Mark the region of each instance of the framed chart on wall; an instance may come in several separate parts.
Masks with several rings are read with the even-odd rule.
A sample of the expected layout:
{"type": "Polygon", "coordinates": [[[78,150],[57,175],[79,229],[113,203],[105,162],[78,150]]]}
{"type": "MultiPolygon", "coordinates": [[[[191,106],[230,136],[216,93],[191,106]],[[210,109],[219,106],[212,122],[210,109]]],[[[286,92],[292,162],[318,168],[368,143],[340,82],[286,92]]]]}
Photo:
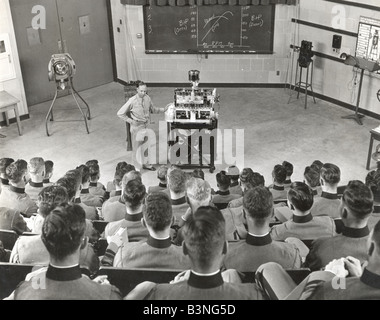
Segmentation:
{"type": "Polygon", "coordinates": [[[358,57],[366,59],[380,64],[380,49],[379,45],[380,27],[380,20],[361,16],[359,20],[358,36],[355,54],[357,58],[358,57]]]}

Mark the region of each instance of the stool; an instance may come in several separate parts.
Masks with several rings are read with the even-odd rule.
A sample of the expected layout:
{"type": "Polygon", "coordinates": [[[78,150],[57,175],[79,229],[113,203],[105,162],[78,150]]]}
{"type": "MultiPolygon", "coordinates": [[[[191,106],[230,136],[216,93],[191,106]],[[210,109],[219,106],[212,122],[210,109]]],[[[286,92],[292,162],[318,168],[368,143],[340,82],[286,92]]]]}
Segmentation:
{"type": "Polygon", "coordinates": [[[372,157],[373,141],[375,140],[380,141],[380,132],[376,131],[373,129],[369,131],[371,132],[369,147],[367,160],[366,169],[369,170],[370,168],[370,162],[372,157]]]}
{"type": "Polygon", "coordinates": [[[17,121],[18,131],[20,136],[22,135],[22,131],[18,109],[17,105],[20,101],[16,98],[5,91],[0,91],[0,112],[5,114],[6,125],[9,126],[9,122],[8,111],[14,110],[15,114],[16,120],[17,121]]]}
{"type": "MultiPolygon", "coordinates": [[[[300,91],[302,87],[305,91],[305,109],[307,108],[308,88],[310,88],[314,102],[315,104],[316,102],[312,86],[313,76],[313,60],[312,60],[308,63],[306,67],[299,64],[299,61],[296,71],[294,89],[298,91],[297,95],[297,99],[299,99],[300,91]],[[302,72],[305,67],[306,71],[306,77],[305,81],[302,81],[302,72]],[[299,80],[297,83],[297,77],[299,73],[299,80]],[[309,73],[309,69],[310,69],[311,72],[309,73]],[[310,73],[310,78],[309,80],[309,75],[310,73]]],[[[288,103],[289,104],[291,100],[293,92],[292,92],[289,98],[288,103]]]]}

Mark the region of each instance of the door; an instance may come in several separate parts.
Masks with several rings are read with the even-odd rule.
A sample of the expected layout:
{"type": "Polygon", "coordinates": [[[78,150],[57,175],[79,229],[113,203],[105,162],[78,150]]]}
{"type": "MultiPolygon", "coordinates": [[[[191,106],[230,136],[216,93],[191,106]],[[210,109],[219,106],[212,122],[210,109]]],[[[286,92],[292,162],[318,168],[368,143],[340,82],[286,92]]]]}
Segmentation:
{"type": "Polygon", "coordinates": [[[66,50],[72,57],[76,65],[76,73],[73,79],[74,87],[78,91],[98,86],[113,81],[113,74],[111,53],[109,27],[107,13],[106,0],[57,0],[60,25],[61,25],[62,38],[66,46],[66,50]]]}
{"type": "Polygon", "coordinates": [[[10,0],[10,4],[23,77],[26,97],[29,106],[53,99],[55,91],[55,83],[48,80],[48,64],[52,55],[64,51],[71,55],[76,65],[76,73],[73,78],[75,88],[79,91],[97,86],[113,81],[113,75],[107,7],[107,0],[10,0]],[[46,13],[46,28],[41,28],[36,30],[32,28],[32,20],[37,14],[31,11],[37,6],[42,6],[46,13]]]}

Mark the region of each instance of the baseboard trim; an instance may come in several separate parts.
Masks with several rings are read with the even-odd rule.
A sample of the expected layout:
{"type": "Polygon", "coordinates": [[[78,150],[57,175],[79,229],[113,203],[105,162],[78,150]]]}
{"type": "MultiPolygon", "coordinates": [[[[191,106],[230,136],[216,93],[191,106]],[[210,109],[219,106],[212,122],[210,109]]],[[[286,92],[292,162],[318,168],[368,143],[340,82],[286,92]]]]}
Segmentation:
{"type": "MultiPolygon", "coordinates": [[[[24,114],[26,115],[21,115],[20,118],[21,121],[26,120],[30,118],[30,115],[28,114],[24,114]]],[[[10,124],[17,123],[16,118],[10,118],[9,121],[10,124]]],[[[4,120],[0,122],[0,126],[2,127],[6,127],[6,121],[4,120]]]]}
{"type": "MultiPolygon", "coordinates": [[[[354,111],[356,110],[356,106],[327,96],[318,93],[314,93],[315,98],[317,98],[327,102],[329,102],[347,109],[354,111]]],[[[359,107],[358,109],[358,113],[371,117],[375,119],[380,120],[380,114],[378,114],[373,112],[359,107]]],[[[313,92],[312,94],[311,90],[308,90],[308,96],[312,97],[313,92]]],[[[300,92],[304,94],[305,94],[305,89],[301,87],[300,92]]],[[[290,88],[293,88],[292,90],[294,90],[294,86],[295,85],[291,85],[290,88]]]]}

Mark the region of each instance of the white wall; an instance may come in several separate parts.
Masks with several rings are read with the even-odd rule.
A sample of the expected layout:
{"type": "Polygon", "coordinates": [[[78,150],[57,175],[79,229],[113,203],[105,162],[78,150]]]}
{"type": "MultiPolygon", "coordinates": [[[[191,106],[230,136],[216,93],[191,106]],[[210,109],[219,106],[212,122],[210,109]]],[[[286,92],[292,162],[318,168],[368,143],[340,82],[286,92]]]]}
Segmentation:
{"type": "MultiPolygon", "coordinates": [[[[17,78],[1,82],[0,83],[0,91],[4,90],[6,91],[20,100],[20,102],[18,105],[20,115],[24,115],[29,113],[26,101],[24,87],[18,53],[15,36],[12,19],[9,3],[9,0],[0,0],[0,33],[8,33],[10,38],[11,46],[15,68],[17,78]]],[[[0,122],[4,119],[2,114],[0,116],[0,122]]],[[[14,117],[13,112],[9,114],[10,117],[14,117]]]]}

